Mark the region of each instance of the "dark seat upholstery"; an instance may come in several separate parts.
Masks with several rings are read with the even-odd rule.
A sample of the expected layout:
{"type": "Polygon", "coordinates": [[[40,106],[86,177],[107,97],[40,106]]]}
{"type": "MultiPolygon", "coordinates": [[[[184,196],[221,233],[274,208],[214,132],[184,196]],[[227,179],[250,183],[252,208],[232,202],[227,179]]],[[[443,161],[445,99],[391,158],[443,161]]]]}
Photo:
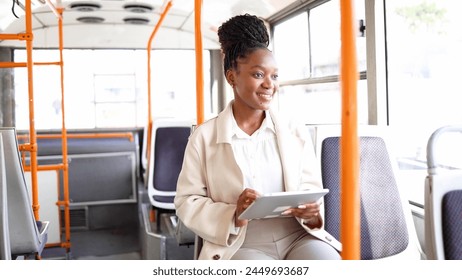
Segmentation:
{"type": "Polygon", "coordinates": [[[192,123],[185,121],[175,121],[168,119],[159,119],[153,123],[152,141],[147,185],[149,198],[152,205],[157,211],[157,225],[160,230],[160,213],[167,211],[174,212],[175,207],[173,202],[176,194],[176,188],[178,177],[182,167],[184,154],[187,142],[191,132],[192,123]]]}
{"type": "MultiPolygon", "coordinates": [[[[360,248],[361,259],[381,259],[396,256],[402,256],[408,258],[421,259],[420,245],[418,245],[417,238],[410,210],[408,208],[407,200],[400,191],[395,173],[396,168],[389,153],[386,143],[383,138],[372,129],[364,129],[364,134],[359,133],[359,179],[360,201],[360,237],[361,241],[360,248]]],[[[341,211],[340,213],[341,199],[340,172],[340,128],[336,128],[334,133],[330,132],[323,134],[319,129],[316,142],[319,146],[322,176],[324,187],[329,189],[330,193],[324,198],[325,206],[325,229],[335,237],[341,240],[340,229],[341,211]]]]}

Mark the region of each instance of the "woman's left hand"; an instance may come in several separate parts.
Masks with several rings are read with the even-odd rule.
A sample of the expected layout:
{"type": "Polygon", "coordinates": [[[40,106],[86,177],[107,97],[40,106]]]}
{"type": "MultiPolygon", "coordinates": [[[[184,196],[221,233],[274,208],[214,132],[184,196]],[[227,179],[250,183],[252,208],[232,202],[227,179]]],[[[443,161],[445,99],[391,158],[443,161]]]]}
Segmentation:
{"type": "Polygon", "coordinates": [[[320,215],[320,209],[321,203],[319,202],[314,202],[316,203],[302,204],[300,205],[296,208],[291,208],[283,212],[281,215],[285,215],[283,216],[289,215],[303,219],[307,221],[306,225],[310,227],[311,228],[318,227],[323,224],[320,215]]]}

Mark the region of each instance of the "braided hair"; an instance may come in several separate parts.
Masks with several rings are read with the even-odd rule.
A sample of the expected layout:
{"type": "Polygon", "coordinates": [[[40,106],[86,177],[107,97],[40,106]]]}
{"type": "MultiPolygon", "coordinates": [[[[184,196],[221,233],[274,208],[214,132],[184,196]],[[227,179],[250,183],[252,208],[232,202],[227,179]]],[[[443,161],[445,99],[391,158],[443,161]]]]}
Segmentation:
{"type": "Polygon", "coordinates": [[[236,69],[237,65],[237,60],[240,58],[244,58],[253,51],[257,49],[267,49],[269,44],[269,37],[267,29],[263,21],[254,15],[245,14],[233,17],[221,25],[218,30],[219,41],[221,45],[221,49],[224,56],[224,73],[226,74],[227,70],[232,69],[236,69]]]}

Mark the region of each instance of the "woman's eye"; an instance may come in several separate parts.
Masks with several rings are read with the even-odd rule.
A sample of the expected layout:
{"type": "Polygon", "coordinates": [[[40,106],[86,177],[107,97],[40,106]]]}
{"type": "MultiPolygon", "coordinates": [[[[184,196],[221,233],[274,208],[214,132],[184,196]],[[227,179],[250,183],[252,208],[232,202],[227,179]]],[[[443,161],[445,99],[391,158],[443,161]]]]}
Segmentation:
{"type": "Polygon", "coordinates": [[[272,79],[275,80],[279,79],[278,78],[278,75],[276,74],[274,75],[272,75],[272,79]]]}
{"type": "Polygon", "coordinates": [[[263,74],[261,73],[256,73],[253,75],[257,78],[263,78],[263,74]]]}

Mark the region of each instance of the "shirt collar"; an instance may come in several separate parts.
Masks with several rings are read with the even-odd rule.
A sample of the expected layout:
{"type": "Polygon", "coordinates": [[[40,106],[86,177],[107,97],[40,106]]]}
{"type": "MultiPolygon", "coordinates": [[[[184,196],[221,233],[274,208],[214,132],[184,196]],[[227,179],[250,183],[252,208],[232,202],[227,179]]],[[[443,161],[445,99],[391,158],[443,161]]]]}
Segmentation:
{"type": "Polygon", "coordinates": [[[275,130],[273,121],[272,121],[270,113],[266,110],[265,113],[265,118],[262,123],[259,129],[251,136],[250,136],[243,131],[239,128],[232,112],[231,110],[232,124],[232,135],[237,137],[240,138],[250,138],[254,135],[258,135],[259,131],[263,131],[266,129],[268,129],[275,133],[275,130]]]}

